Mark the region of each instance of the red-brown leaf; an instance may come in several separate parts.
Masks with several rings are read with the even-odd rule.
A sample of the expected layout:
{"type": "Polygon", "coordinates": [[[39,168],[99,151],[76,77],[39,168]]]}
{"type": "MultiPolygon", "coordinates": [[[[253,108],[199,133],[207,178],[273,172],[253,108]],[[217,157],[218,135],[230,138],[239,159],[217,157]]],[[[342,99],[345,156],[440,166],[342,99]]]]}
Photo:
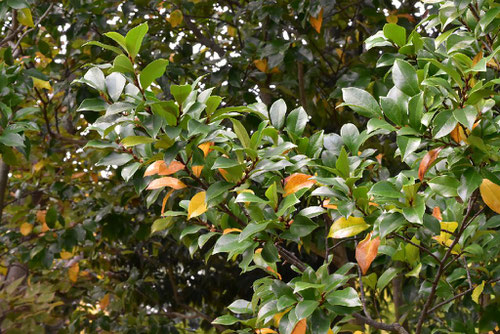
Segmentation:
{"type": "Polygon", "coordinates": [[[420,180],[423,181],[425,174],[432,164],[435,161],[443,147],[439,147],[437,148],[432,150],[427,153],[422,160],[419,167],[418,175],[420,180]]]}
{"type": "Polygon", "coordinates": [[[381,238],[377,237],[371,241],[371,233],[366,236],[366,238],[357,245],[355,253],[355,257],[361,269],[363,275],[365,275],[374,259],[376,258],[378,252],[378,248],[380,244],[380,239],[381,238]]]}

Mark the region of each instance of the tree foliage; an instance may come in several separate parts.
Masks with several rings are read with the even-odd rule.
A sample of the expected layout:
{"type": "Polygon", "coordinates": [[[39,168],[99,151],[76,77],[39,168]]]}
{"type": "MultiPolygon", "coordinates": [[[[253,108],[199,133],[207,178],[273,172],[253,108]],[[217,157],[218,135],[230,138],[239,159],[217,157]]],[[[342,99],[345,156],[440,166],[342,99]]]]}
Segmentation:
{"type": "Polygon", "coordinates": [[[424,1],[427,11],[417,25],[415,2],[406,2],[398,9],[387,3],[241,1],[119,2],[77,2],[31,6],[28,2],[13,0],[0,4],[5,19],[1,68],[1,182],[9,182],[0,236],[5,279],[0,293],[1,328],[7,332],[25,331],[72,332],[81,331],[146,332],[223,331],[243,333],[320,333],[382,330],[403,333],[459,332],[470,333],[494,331],[500,318],[498,311],[500,182],[499,173],[498,51],[499,7],[492,1],[424,1]],[[127,21],[112,29],[108,20],[127,21]],[[36,29],[42,21],[46,35],[36,29]],[[68,40],[63,53],[62,35],[68,40]]]}

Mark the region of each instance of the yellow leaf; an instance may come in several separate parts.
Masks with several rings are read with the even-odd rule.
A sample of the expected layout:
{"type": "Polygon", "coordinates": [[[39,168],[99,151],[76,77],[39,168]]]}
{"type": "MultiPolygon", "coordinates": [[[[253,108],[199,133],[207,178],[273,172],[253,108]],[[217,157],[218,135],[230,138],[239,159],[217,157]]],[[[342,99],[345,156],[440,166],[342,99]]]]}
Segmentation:
{"type": "Polygon", "coordinates": [[[394,15],[390,15],[386,17],[386,21],[389,23],[394,23],[395,25],[398,21],[398,16],[394,15]]]}
{"type": "Polygon", "coordinates": [[[228,26],[227,29],[228,35],[232,37],[235,37],[237,34],[237,30],[236,28],[232,26],[228,26]]]}
{"type": "Polygon", "coordinates": [[[273,318],[274,318],[274,325],[277,329],[279,326],[279,324],[282,317],[292,309],[292,307],[289,307],[284,311],[280,313],[275,314],[273,318]]]}
{"type": "Polygon", "coordinates": [[[474,302],[475,301],[478,305],[479,303],[479,298],[482,293],[484,289],[485,283],[485,281],[484,281],[474,289],[471,296],[474,302]]]}
{"type": "Polygon", "coordinates": [[[467,141],[467,137],[462,126],[459,124],[457,124],[450,134],[450,137],[457,143],[461,143],[462,141],[466,142],[467,141]]]}
{"type": "Polygon", "coordinates": [[[109,304],[110,300],[110,294],[108,293],[103,296],[99,303],[101,311],[107,308],[109,304]]]}
{"type": "Polygon", "coordinates": [[[332,330],[333,329],[329,329],[327,333],[328,334],[334,334],[332,330]]]}
{"type": "Polygon", "coordinates": [[[26,26],[30,27],[34,27],[34,23],[33,21],[31,12],[29,8],[23,8],[17,11],[17,18],[18,22],[26,26]]]}
{"type": "Polygon", "coordinates": [[[33,228],[33,225],[28,223],[23,223],[20,228],[20,233],[24,236],[26,236],[30,234],[33,228]]]}
{"type": "Polygon", "coordinates": [[[34,164],[32,168],[34,173],[36,173],[42,169],[45,165],[45,162],[42,160],[38,161],[38,162],[34,164]]]}
{"type": "Polygon", "coordinates": [[[494,183],[487,179],[483,179],[483,181],[480,186],[480,190],[481,196],[486,205],[492,210],[499,214],[500,214],[500,186],[494,183]]]}
{"type": "Polygon", "coordinates": [[[313,177],[310,175],[299,173],[295,173],[285,179],[285,185],[284,190],[285,192],[284,197],[294,193],[303,188],[308,188],[312,186],[312,185],[316,183],[316,180],[311,180],[309,179],[313,177]]]}
{"type": "Polygon", "coordinates": [[[164,177],[153,180],[147,187],[148,190],[152,190],[161,188],[165,187],[169,187],[177,190],[185,188],[186,186],[183,182],[175,178],[171,177],[164,177]]]}
{"type": "Polygon", "coordinates": [[[207,211],[207,206],[205,201],[206,197],[206,193],[207,192],[203,191],[194,195],[192,199],[190,200],[188,208],[188,219],[199,216],[205,212],[207,211]]]}
{"type": "Polygon", "coordinates": [[[168,200],[168,199],[171,195],[173,193],[174,189],[171,189],[165,196],[162,203],[161,216],[163,216],[166,204],[168,200]]]}
{"type": "Polygon", "coordinates": [[[351,237],[356,235],[370,227],[365,221],[363,217],[354,217],[350,216],[346,219],[342,217],[335,221],[332,225],[329,232],[328,237],[337,239],[351,237]]]}
{"type": "Polygon", "coordinates": [[[70,259],[73,255],[72,253],[65,251],[61,251],[60,254],[59,253],[61,259],[65,260],[70,259]]]}
{"type": "Polygon", "coordinates": [[[306,318],[302,319],[295,325],[295,326],[291,334],[305,334],[306,332],[307,326],[307,322],[306,318]]]}
{"type": "Polygon", "coordinates": [[[262,329],[257,329],[256,328],[255,333],[260,334],[268,334],[277,333],[277,332],[269,328],[260,328],[262,329]]]}
{"type": "Polygon", "coordinates": [[[214,144],[214,142],[206,142],[201,144],[197,147],[199,148],[203,151],[204,155],[205,158],[213,149],[211,149],[211,146],[215,145],[214,144]]]}
{"type": "Polygon", "coordinates": [[[257,69],[260,71],[265,73],[267,70],[267,59],[262,59],[258,60],[254,60],[254,63],[257,69]]]}
{"type": "Polygon", "coordinates": [[[32,77],[33,82],[33,86],[38,89],[46,89],[50,91],[52,91],[52,88],[49,82],[49,81],[42,80],[34,77],[32,77]]]}
{"type": "Polygon", "coordinates": [[[483,52],[481,51],[477,54],[476,54],[472,61],[472,66],[475,66],[483,57],[483,52]]]}
{"type": "Polygon", "coordinates": [[[174,10],[167,19],[167,20],[173,28],[174,28],[182,23],[183,19],[183,15],[181,11],[178,9],[176,10],[174,10]]]}
{"type": "Polygon", "coordinates": [[[227,228],[223,230],[223,235],[234,232],[242,232],[242,230],[237,228],[227,228]]]}
{"type": "Polygon", "coordinates": [[[309,21],[311,25],[317,32],[318,33],[320,33],[323,19],[323,9],[322,7],[317,17],[310,16],[310,17],[309,21]]]}
{"type": "Polygon", "coordinates": [[[200,176],[202,171],[204,167],[203,165],[195,165],[197,166],[192,166],[192,171],[195,176],[198,177],[200,176]]]}
{"type": "Polygon", "coordinates": [[[441,230],[440,235],[442,241],[446,241],[449,240],[452,235],[453,234],[447,233],[449,232],[453,233],[456,229],[458,227],[458,223],[456,222],[440,222],[440,226],[441,230]]]}
{"type": "Polygon", "coordinates": [[[78,263],[74,263],[68,270],[68,274],[69,278],[72,282],[76,282],[78,278],[79,269],[79,265],[78,263]]]}

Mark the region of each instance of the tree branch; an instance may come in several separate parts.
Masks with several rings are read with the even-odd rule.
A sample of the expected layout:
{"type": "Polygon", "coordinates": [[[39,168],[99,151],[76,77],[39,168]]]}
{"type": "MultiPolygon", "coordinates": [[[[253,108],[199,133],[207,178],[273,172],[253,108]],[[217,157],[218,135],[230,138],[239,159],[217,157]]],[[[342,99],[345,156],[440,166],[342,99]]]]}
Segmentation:
{"type": "Polygon", "coordinates": [[[225,56],[225,51],[217,44],[211,39],[207,37],[203,34],[201,32],[193,21],[192,21],[190,16],[184,13],[184,21],[186,25],[193,33],[198,39],[200,43],[208,47],[217,53],[221,57],[225,56]]]}
{"type": "Polygon", "coordinates": [[[408,333],[404,328],[403,326],[398,323],[388,324],[382,323],[369,318],[365,317],[358,313],[352,313],[353,317],[374,328],[382,330],[390,331],[402,334],[408,334],[408,333]]]}

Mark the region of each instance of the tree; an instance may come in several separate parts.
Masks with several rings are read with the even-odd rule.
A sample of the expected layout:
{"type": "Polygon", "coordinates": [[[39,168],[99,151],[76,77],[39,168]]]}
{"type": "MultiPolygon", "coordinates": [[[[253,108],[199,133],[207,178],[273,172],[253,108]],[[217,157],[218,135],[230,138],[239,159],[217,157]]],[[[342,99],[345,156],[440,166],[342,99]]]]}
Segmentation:
{"type": "MultiPolygon", "coordinates": [[[[343,123],[338,136],[308,127],[307,105],[288,112],[285,100],[277,100],[268,108],[260,102],[235,107],[206,88],[203,77],[191,84],[162,86],[163,74],[171,68],[166,59],[142,58],[141,44],[149,45],[148,24],[139,24],[122,36],[111,32],[104,48],[114,55],[109,65],[92,66],[76,84],[84,99],[79,108],[99,138],[88,142],[82,154],[89,156],[88,167],[117,166],[117,172],[142,196],[138,197],[123,181],[101,175],[102,193],[89,195],[96,185],[72,185],[69,179],[78,180],[69,164],[67,177],[50,188],[58,202],[49,202],[47,211],[38,210],[17,230],[18,219],[13,219],[1,235],[7,247],[19,247],[21,264],[28,262],[38,285],[18,289],[21,279],[2,290],[2,299],[17,307],[3,311],[2,327],[16,328],[27,314],[31,330],[46,322],[53,331],[69,323],[72,331],[80,329],[126,331],[128,327],[174,331],[168,318],[210,317],[193,307],[226,304],[226,298],[217,299],[213,283],[222,276],[220,287],[232,282],[220,254],[228,253],[228,261],[237,263],[253,285],[253,295],[241,296],[229,306],[230,314],[219,317],[212,323],[244,333],[252,331],[289,333],[322,332],[369,328],[418,333],[436,329],[467,332],[492,330],[498,323],[497,295],[498,267],[498,193],[498,112],[496,90],[498,70],[496,36],[498,11],[492,4],[467,2],[455,8],[446,3],[435,4],[436,15],[429,16],[410,35],[405,28],[390,22],[364,43],[369,55],[385,48],[377,66],[389,75],[376,78],[369,91],[349,86],[342,91],[344,115],[357,124],[343,123]],[[210,257],[214,273],[204,271],[176,272],[170,266],[176,257],[158,263],[160,251],[179,242],[194,255],[210,257]],[[197,294],[201,291],[177,286],[175,275],[204,278],[208,302],[178,292],[197,294]],[[34,294],[45,294],[38,306],[51,312],[41,315],[39,309],[27,310],[34,294]],[[399,158],[388,157],[394,149],[375,151],[379,141],[396,147],[399,158]],[[149,296],[165,289],[174,295],[173,301],[149,296]],[[438,25],[447,32],[431,37],[432,29],[438,25]],[[68,221],[86,215],[90,217],[72,226],[68,221]],[[54,299],[76,303],[62,308],[54,299]],[[51,270],[54,253],[61,268],[51,270]],[[162,217],[151,223],[145,216],[162,217]],[[153,213],[138,203],[144,200],[153,213]],[[67,260],[76,248],[81,253],[67,260]],[[41,225],[31,230],[36,219],[41,225]]],[[[15,66],[3,76],[9,78],[4,103],[14,111],[6,123],[19,137],[2,132],[3,152],[20,153],[29,132],[19,116],[38,110],[22,110],[20,96],[29,94],[29,74],[15,66]]],[[[58,109],[47,109],[50,85],[34,80],[43,116],[58,109]]],[[[73,145],[77,139],[52,130],[46,121],[48,137],[73,145]]],[[[61,169],[62,154],[52,156],[52,165],[61,169]]],[[[317,15],[311,26],[322,28],[317,15]]],[[[194,263],[185,258],[181,266],[194,263]]],[[[27,209],[18,208],[21,217],[27,209]]]]}

